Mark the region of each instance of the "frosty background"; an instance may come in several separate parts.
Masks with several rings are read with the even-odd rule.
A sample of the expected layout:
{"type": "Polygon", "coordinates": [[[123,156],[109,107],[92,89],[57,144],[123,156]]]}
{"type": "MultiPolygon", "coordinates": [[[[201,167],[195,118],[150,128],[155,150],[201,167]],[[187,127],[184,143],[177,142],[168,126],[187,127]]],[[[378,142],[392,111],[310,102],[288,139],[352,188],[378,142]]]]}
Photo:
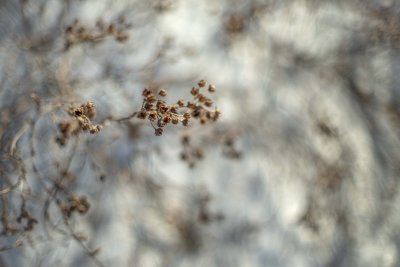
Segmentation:
{"type": "Polygon", "coordinates": [[[0,134],[1,266],[341,266],[400,266],[398,257],[400,221],[398,217],[400,145],[400,93],[399,89],[400,5],[398,1],[349,0],[335,1],[154,0],[150,1],[120,0],[107,1],[73,0],[1,0],[0,8],[0,134]],[[215,102],[222,113],[220,120],[204,127],[169,127],[161,137],[156,137],[148,123],[135,119],[123,124],[109,123],[97,134],[82,133],[62,147],[55,141],[60,132],[56,125],[66,116],[65,106],[92,100],[97,104],[97,121],[105,120],[108,116],[123,117],[140,108],[142,88],[167,88],[170,101],[189,96],[188,90],[202,78],[216,86],[215,102]],[[98,22],[122,24],[126,37],[116,38],[108,36],[99,41],[68,43],[66,29],[76,19],[84,29],[93,30],[98,22]],[[60,212],[56,194],[62,197],[63,189],[84,197],[91,205],[85,214],[73,214],[67,222],[60,212]],[[204,158],[195,162],[195,167],[180,159],[182,135],[189,135],[195,144],[204,148],[204,158]],[[34,227],[27,232],[6,227],[21,227],[17,220],[24,198],[34,227]],[[54,187],[54,181],[62,181],[66,189],[54,187]]]}

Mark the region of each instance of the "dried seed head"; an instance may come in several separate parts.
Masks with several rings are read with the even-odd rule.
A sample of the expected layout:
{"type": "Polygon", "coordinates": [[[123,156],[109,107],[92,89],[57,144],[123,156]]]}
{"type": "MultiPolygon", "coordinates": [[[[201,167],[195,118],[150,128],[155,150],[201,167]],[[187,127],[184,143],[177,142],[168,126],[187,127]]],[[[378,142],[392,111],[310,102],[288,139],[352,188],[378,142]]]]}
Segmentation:
{"type": "Polygon", "coordinates": [[[211,84],[210,84],[208,88],[208,90],[210,93],[214,93],[216,90],[215,86],[211,84]]]}
{"type": "Polygon", "coordinates": [[[75,116],[79,116],[83,115],[83,111],[82,108],[75,108],[73,111],[73,112],[75,116]]]}
{"type": "Polygon", "coordinates": [[[165,105],[161,105],[159,108],[160,113],[163,114],[167,113],[169,109],[169,107],[165,105]]]}
{"type": "Polygon", "coordinates": [[[152,109],[153,108],[153,104],[146,102],[144,105],[144,109],[148,111],[152,109]]]}
{"type": "Polygon", "coordinates": [[[100,125],[96,125],[90,128],[90,133],[93,134],[98,133],[102,128],[102,126],[100,125]]]}
{"type": "Polygon", "coordinates": [[[171,119],[173,120],[171,121],[173,125],[174,124],[175,125],[179,123],[179,119],[175,117],[171,119]]]}
{"type": "Polygon", "coordinates": [[[200,116],[201,114],[202,113],[200,108],[196,108],[196,109],[192,111],[192,116],[195,117],[195,118],[200,116]]]}
{"type": "Polygon", "coordinates": [[[181,99],[180,98],[177,102],[178,106],[180,107],[184,107],[185,105],[184,101],[181,99]]]}
{"type": "Polygon", "coordinates": [[[149,89],[145,88],[142,93],[143,96],[146,97],[150,95],[151,93],[151,91],[149,89]]]}
{"type": "Polygon", "coordinates": [[[155,98],[154,94],[150,93],[146,98],[146,101],[150,103],[157,101],[156,100],[156,96],[155,98]]]}
{"type": "Polygon", "coordinates": [[[221,113],[218,109],[216,109],[213,114],[213,118],[211,118],[215,121],[218,119],[221,113]]]}
{"type": "Polygon", "coordinates": [[[208,98],[202,94],[199,93],[197,96],[197,97],[199,101],[199,102],[203,103],[207,102],[205,101],[209,99],[208,98]]]}
{"type": "Polygon", "coordinates": [[[84,114],[91,119],[95,117],[96,115],[96,108],[94,102],[90,101],[89,101],[85,103],[81,106],[83,110],[83,112],[84,114]]]}
{"type": "Polygon", "coordinates": [[[157,136],[161,136],[163,132],[163,129],[161,128],[156,128],[155,131],[155,135],[157,136]]]}
{"type": "Polygon", "coordinates": [[[198,82],[198,86],[200,87],[204,87],[206,84],[205,80],[201,80],[198,82]]]}
{"type": "Polygon", "coordinates": [[[191,109],[195,107],[195,104],[190,101],[188,101],[186,107],[189,107],[187,108],[191,109]]]}
{"type": "Polygon", "coordinates": [[[166,125],[160,118],[157,122],[157,126],[160,127],[164,127],[166,125]]]}
{"type": "Polygon", "coordinates": [[[214,102],[210,99],[207,99],[204,104],[206,105],[204,106],[211,107],[213,103],[214,102]]]}
{"type": "Polygon", "coordinates": [[[162,121],[166,124],[170,123],[172,120],[171,116],[167,115],[163,117],[162,121]]]}
{"type": "Polygon", "coordinates": [[[146,111],[145,110],[141,110],[137,115],[138,118],[142,119],[146,119],[147,115],[146,111]]]}
{"type": "Polygon", "coordinates": [[[195,96],[199,93],[199,90],[194,87],[193,86],[190,93],[195,96]]]}
{"type": "Polygon", "coordinates": [[[159,93],[158,94],[163,97],[165,97],[167,95],[167,91],[164,89],[160,89],[159,93]]]}
{"type": "Polygon", "coordinates": [[[150,121],[155,121],[157,118],[157,112],[155,111],[151,111],[148,113],[148,117],[150,121]]]}

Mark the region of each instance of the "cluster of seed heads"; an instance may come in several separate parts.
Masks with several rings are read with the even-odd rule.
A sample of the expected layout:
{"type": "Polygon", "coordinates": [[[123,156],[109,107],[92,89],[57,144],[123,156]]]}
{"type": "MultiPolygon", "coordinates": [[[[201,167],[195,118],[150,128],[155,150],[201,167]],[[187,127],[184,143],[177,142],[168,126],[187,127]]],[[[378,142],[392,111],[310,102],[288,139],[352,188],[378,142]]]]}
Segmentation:
{"type": "Polygon", "coordinates": [[[3,227],[2,231],[0,234],[3,235],[11,235],[17,233],[17,232],[32,231],[38,222],[31,214],[26,208],[25,201],[24,199],[21,205],[19,216],[15,219],[17,224],[13,224],[10,220],[4,211],[1,217],[1,223],[3,227]]]}
{"type": "Polygon", "coordinates": [[[91,120],[96,116],[96,108],[94,102],[90,101],[84,103],[78,107],[70,107],[68,111],[69,115],[74,119],[70,120],[65,120],[59,123],[58,127],[60,135],[56,137],[56,141],[60,146],[64,146],[69,138],[72,136],[76,136],[80,131],[88,131],[92,134],[98,133],[101,130],[102,126],[98,124],[93,124],[91,120]]]}
{"type": "Polygon", "coordinates": [[[129,38],[129,34],[125,30],[131,26],[127,24],[124,17],[122,17],[115,23],[109,23],[107,24],[100,20],[96,24],[96,28],[91,30],[87,29],[82,24],[81,26],[78,19],[75,19],[73,23],[65,28],[65,50],[76,44],[85,42],[94,43],[104,40],[108,36],[113,37],[116,41],[121,42],[125,42],[129,38]]]}
{"type": "MultiPolygon", "coordinates": [[[[146,88],[143,90],[142,94],[144,98],[141,109],[136,115],[139,119],[148,119],[155,130],[155,135],[158,136],[162,135],[163,131],[163,127],[171,123],[172,124],[176,125],[180,123],[187,127],[191,119],[199,120],[201,124],[205,124],[208,121],[214,121],[218,119],[220,115],[220,111],[216,108],[212,109],[213,101],[202,93],[201,89],[206,87],[206,82],[202,80],[198,82],[198,87],[193,87],[190,92],[193,97],[193,100],[185,102],[182,98],[173,104],[167,104],[162,98],[167,95],[167,91],[164,89],[160,89],[157,95],[150,90],[146,88]]],[[[215,93],[215,86],[209,84],[208,89],[209,93],[215,93]]]]}
{"type": "MultiPolygon", "coordinates": [[[[161,136],[163,133],[163,128],[169,124],[188,126],[191,119],[197,120],[202,124],[212,121],[216,121],[220,117],[220,112],[217,108],[213,107],[213,101],[202,92],[207,90],[209,94],[216,91],[215,86],[210,84],[207,88],[205,80],[200,80],[197,87],[192,87],[190,92],[192,96],[191,101],[186,101],[179,99],[176,103],[168,104],[162,99],[168,95],[166,89],[160,89],[157,94],[146,88],[142,91],[143,100],[140,111],[135,112],[127,118],[120,119],[115,121],[122,121],[136,117],[140,119],[149,120],[155,131],[155,136],[161,136]]],[[[60,122],[58,126],[60,133],[56,140],[60,145],[64,145],[70,136],[77,135],[81,130],[90,132],[92,134],[98,133],[103,126],[99,124],[95,124],[91,121],[96,115],[96,108],[94,102],[88,101],[77,107],[71,107],[68,111],[69,115],[75,119],[60,122]]]]}
{"type": "Polygon", "coordinates": [[[91,120],[92,119],[96,116],[96,110],[94,102],[90,101],[89,101],[79,106],[81,107],[74,107],[70,108],[69,113],[72,116],[77,120],[81,129],[85,131],[89,131],[92,134],[97,133],[101,130],[102,126],[97,124],[93,124],[91,120]]]}
{"type": "Polygon", "coordinates": [[[78,212],[79,214],[83,214],[87,213],[90,207],[90,204],[85,196],[80,196],[73,194],[71,194],[66,202],[61,200],[57,199],[57,204],[64,215],[65,216],[69,218],[73,213],[74,212],[78,212]]]}

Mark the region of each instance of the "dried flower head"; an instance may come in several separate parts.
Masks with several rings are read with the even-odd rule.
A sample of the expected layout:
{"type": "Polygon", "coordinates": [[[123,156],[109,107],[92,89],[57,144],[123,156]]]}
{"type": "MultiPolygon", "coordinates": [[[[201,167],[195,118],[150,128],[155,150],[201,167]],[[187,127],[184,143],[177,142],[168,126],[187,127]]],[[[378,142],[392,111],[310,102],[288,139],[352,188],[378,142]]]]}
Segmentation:
{"type": "Polygon", "coordinates": [[[167,91],[164,89],[160,89],[158,93],[160,96],[165,97],[167,95],[167,91]]]}
{"type": "Polygon", "coordinates": [[[184,107],[185,105],[184,101],[181,99],[180,98],[177,102],[178,106],[180,107],[184,107]]]}
{"type": "Polygon", "coordinates": [[[216,90],[215,86],[210,84],[208,88],[208,90],[210,93],[214,93],[216,90]]]}
{"type": "MultiPolygon", "coordinates": [[[[96,110],[94,102],[90,101],[88,101],[78,107],[71,107],[69,111],[69,114],[76,119],[76,120],[79,124],[80,128],[85,131],[89,131],[92,134],[98,133],[101,130],[102,126],[100,125],[96,125],[92,123],[91,119],[95,117],[96,113],[96,110]]],[[[60,129],[62,133],[63,129],[65,131],[64,127],[66,126],[62,125],[62,129],[60,125],[60,129]]]]}
{"type": "Polygon", "coordinates": [[[199,93],[199,90],[194,87],[193,86],[190,93],[195,96],[199,93]]]}
{"type": "Polygon", "coordinates": [[[163,132],[163,130],[160,126],[159,128],[156,128],[155,131],[155,135],[157,136],[161,136],[163,132]]]}
{"type": "Polygon", "coordinates": [[[200,87],[204,87],[206,84],[205,80],[201,80],[198,82],[198,86],[200,87]]]}

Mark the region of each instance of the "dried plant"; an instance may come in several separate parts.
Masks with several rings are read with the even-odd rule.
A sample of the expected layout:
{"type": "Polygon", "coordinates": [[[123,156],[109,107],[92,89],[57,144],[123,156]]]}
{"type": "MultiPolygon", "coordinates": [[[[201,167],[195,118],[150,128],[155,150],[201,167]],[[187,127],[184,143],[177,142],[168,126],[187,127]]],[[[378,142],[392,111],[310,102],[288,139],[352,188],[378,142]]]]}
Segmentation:
{"type": "Polygon", "coordinates": [[[94,29],[87,29],[85,26],[81,25],[79,20],[75,19],[73,23],[65,27],[65,50],[71,49],[69,48],[80,43],[97,43],[104,40],[106,37],[111,36],[117,41],[122,43],[128,40],[129,36],[127,32],[130,26],[126,21],[126,17],[120,17],[114,24],[114,22],[106,24],[102,20],[98,20],[94,29]]]}
{"type": "MultiPolygon", "coordinates": [[[[158,136],[162,135],[164,127],[169,124],[176,125],[180,123],[184,126],[188,126],[191,119],[199,120],[202,125],[209,121],[215,121],[220,117],[220,112],[217,108],[211,109],[213,101],[200,92],[200,88],[205,87],[207,83],[203,80],[198,82],[199,88],[193,87],[190,91],[193,97],[191,101],[186,102],[180,98],[175,104],[167,104],[163,99],[158,99],[155,93],[146,88],[142,91],[143,101],[140,111],[136,111],[129,116],[121,119],[115,119],[119,122],[129,120],[134,117],[145,120],[146,118],[155,130],[155,135],[158,136]]],[[[163,98],[167,95],[167,91],[164,89],[160,89],[158,93],[159,97],[163,98]]],[[[215,92],[215,86],[209,84],[208,91],[211,93],[215,92]]]]}

